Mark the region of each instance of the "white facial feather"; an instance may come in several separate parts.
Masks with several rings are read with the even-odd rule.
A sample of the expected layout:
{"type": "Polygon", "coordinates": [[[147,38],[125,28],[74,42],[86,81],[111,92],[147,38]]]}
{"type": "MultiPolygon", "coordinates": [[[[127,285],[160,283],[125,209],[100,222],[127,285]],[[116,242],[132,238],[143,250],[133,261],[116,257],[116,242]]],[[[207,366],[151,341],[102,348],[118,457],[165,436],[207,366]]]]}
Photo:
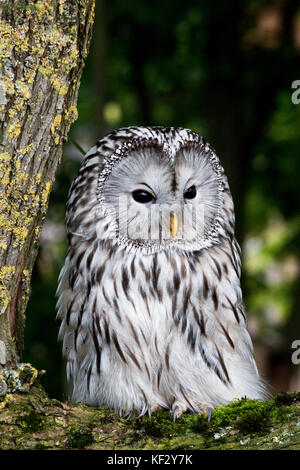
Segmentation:
{"type": "MultiPolygon", "coordinates": [[[[106,181],[103,190],[104,207],[110,212],[115,211],[114,215],[118,220],[117,224],[124,238],[128,240],[148,240],[147,249],[153,245],[157,250],[157,242],[158,238],[161,247],[177,244],[188,249],[198,249],[202,247],[223,205],[222,188],[220,184],[219,177],[206,154],[194,146],[180,149],[171,159],[168,147],[150,145],[130,152],[114,167],[106,181]],[[135,201],[132,195],[135,190],[142,190],[149,191],[155,199],[147,204],[141,204],[135,201]],[[179,223],[178,231],[175,237],[170,237],[170,213],[171,209],[176,213],[179,223]],[[196,196],[193,200],[185,199],[184,194],[192,186],[196,187],[196,196]]],[[[144,244],[139,244],[142,249],[144,244]]]]}

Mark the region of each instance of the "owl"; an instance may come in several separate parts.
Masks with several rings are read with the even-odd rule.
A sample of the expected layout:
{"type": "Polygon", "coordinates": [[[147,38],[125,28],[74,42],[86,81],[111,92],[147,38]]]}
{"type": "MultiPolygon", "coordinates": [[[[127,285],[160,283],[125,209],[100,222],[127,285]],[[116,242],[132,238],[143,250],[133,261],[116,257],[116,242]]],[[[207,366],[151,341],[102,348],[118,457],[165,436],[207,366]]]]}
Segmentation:
{"type": "Polygon", "coordinates": [[[111,407],[122,416],[140,416],[160,408],[169,409],[175,419],[186,411],[210,415],[215,407],[241,397],[265,399],[267,394],[265,385],[257,370],[240,287],[240,248],[234,236],[234,208],[227,179],[216,153],[204,139],[189,129],[169,127],[129,127],[112,131],[89,150],[71,187],[67,204],[66,223],[69,246],[59,279],[58,298],[59,337],[63,342],[63,352],[66,358],[67,376],[72,386],[72,401],[90,405],[111,407]]]}

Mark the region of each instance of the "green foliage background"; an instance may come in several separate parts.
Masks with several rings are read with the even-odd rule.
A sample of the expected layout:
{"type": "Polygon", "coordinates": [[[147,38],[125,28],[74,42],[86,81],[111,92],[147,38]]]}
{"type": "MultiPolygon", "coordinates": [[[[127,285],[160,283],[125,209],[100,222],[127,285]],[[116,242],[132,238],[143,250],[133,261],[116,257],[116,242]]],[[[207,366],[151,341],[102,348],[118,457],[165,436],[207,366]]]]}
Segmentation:
{"type": "Polygon", "coordinates": [[[300,388],[300,367],[291,363],[291,341],[300,338],[299,260],[300,246],[299,187],[300,163],[300,106],[292,103],[292,82],[300,78],[300,9],[294,0],[257,1],[209,0],[188,1],[168,0],[146,2],[114,0],[97,0],[96,20],[90,55],[82,78],[78,106],[79,118],[73,126],[56,179],[33,276],[31,294],[27,312],[24,359],[47,371],[43,383],[50,396],[62,399],[67,393],[61,347],[57,341],[58,325],[55,319],[55,294],[58,275],[64,260],[66,242],[63,223],[68,190],[79,168],[82,156],[72,142],[77,142],[85,151],[111,129],[131,125],[156,125],[189,127],[207,138],[218,153],[228,175],[236,208],[237,236],[243,250],[243,292],[259,366],[275,392],[300,388]]]}

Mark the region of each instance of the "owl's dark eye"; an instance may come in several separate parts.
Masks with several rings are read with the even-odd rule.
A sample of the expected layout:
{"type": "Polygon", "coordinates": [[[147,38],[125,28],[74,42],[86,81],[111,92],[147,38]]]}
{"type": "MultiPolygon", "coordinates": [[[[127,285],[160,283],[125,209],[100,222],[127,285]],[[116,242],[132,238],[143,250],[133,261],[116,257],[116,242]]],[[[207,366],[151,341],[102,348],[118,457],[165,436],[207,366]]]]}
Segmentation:
{"type": "Polygon", "coordinates": [[[197,191],[195,186],[194,185],[190,187],[184,192],[184,198],[187,199],[194,199],[196,197],[197,191]]]}
{"type": "Polygon", "coordinates": [[[154,197],[150,192],[143,190],[136,190],[132,192],[132,196],[135,201],[141,203],[146,203],[151,202],[154,198],[154,197]]]}

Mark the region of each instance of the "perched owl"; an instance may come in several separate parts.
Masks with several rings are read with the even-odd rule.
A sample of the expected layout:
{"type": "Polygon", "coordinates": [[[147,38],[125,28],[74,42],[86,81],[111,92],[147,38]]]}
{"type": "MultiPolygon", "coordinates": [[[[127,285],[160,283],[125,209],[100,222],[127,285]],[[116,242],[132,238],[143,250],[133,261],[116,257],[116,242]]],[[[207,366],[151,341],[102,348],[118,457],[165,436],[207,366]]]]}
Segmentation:
{"type": "Polygon", "coordinates": [[[72,401],[112,407],[123,416],[141,415],[159,408],[169,409],[175,418],[186,411],[211,414],[215,406],[243,397],[262,399],[266,398],[266,389],[255,364],[240,287],[240,248],[234,237],[234,208],[226,176],[214,151],[199,135],[188,129],[156,127],[128,127],[111,132],[87,152],[79,172],[70,189],[66,220],[69,247],[59,280],[58,316],[61,321],[60,334],[67,363],[67,376],[72,382],[72,401]]]}

